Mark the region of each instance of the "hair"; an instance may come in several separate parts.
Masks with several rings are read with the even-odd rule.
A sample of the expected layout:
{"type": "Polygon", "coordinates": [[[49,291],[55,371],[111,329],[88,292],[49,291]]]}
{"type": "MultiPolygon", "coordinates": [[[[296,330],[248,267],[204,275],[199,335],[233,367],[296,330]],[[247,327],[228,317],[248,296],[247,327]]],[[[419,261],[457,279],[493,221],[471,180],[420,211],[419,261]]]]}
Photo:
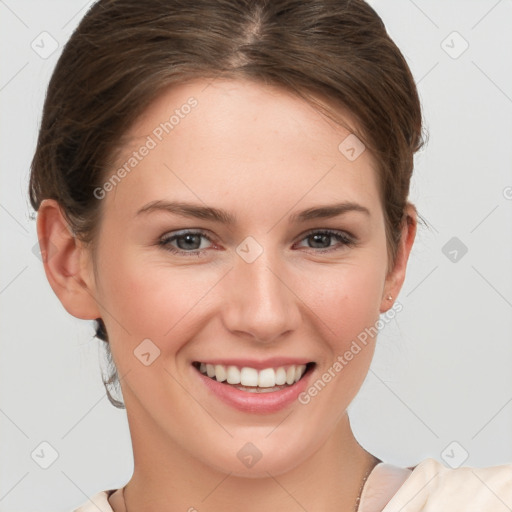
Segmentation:
{"type": "MultiPolygon", "coordinates": [[[[99,0],[88,11],[64,47],[48,86],[37,144],[31,167],[29,190],[31,204],[36,211],[45,197],[57,200],[64,216],[75,236],[93,249],[101,217],[101,201],[92,192],[104,183],[117,148],[122,147],[124,135],[157,96],[173,85],[201,78],[247,79],[283,88],[308,102],[327,116],[346,127],[341,111],[348,111],[359,128],[350,127],[373,155],[378,167],[379,190],[384,212],[389,266],[393,267],[404,222],[411,222],[405,213],[415,152],[425,143],[419,97],[412,74],[401,52],[388,35],[382,21],[374,9],[362,0],[148,0],[99,0]]],[[[97,318],[96,337],[105,342],[110,374],[102,377],[109,400],[117,407],[125,406],[111,395],[110,389],[119,388],[119,379],[111,355],[104,319],[97,318]]]]}

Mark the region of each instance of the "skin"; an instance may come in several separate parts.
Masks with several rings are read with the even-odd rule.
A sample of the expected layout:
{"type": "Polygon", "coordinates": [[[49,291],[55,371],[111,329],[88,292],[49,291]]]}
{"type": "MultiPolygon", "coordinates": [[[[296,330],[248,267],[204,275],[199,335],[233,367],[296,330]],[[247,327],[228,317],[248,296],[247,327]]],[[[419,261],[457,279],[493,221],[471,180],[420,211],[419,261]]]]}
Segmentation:
{"type": "MultiPolygon", "coordinates": [[[[379,193],[375,162],[368,150],[350,162],[337,148],[350,132],[326,118],[306,102],[281,89],[246,81],[220,80],[210,83],[198,80],[172,88],[159,96],[129,132],[130,138],[115,161],[119,167],[173,111],[193,96],[199,102],[101,202],[102,216],[95,254],[71,235],[55,200],[44,200],[38,214],[38,233],[42,250],[54,248],[44,267],[50,284],[68,313],[83,319],[104,318],[111,348],[120,377],[134,449],[134,474],[123,492],[128,510],[161,510],[240,511],[276,510],[317,512],[352,511],[365,474],[378,460],[356,441],[346,411],[365,379],[374,353],[375,337],[306,405],[296,402],[278,413],[260,414],[237,411],[211,395],[199,379],[190,363],[218,356],[263,359],[274,356],[301,356],[316,362],[314,382],[344,353],[361,332],[375,324],[380,314],[390,309],[403,284],[407,262],[416,232],[416,211],[412,205],[406,206],[410,222],[404,225],[395,265],[389,273],[383,211],[379,193]],[[156,199],[189,202],[221,208],[236,216],[236,223],[231,227],[212,220],[188,218],[165,212],[136,215],[138,208],[156,199]],[[157,244],[161,236],[184,229],[205,230],[211,241],[199,237],[201,255],[176,255],[157,244]],[[369,210],[369,215],[354,210],[332,218],[289,223],[288,216],[301,210],[344,201],[356,202],[369,210]],[[134,350],[147,337],[159,348],[161,354],[147,367],[134,356],[134,350]],[[315,245],[309,231],[331,229],[351,234],[356,244],[345,245],[333,236],[315,245]],[[264,250],[254,262],[248,264],[235,250],[250,235],[264,250]],[[236,455],[247,442],[253,443],[263,455],[255,465],[247,469],[236,455]]],[[[120,491],[109,499],[116,512],[125,510],[120,491]]],[[[178,248],[179,239],[168,245],[178,248]]]]}

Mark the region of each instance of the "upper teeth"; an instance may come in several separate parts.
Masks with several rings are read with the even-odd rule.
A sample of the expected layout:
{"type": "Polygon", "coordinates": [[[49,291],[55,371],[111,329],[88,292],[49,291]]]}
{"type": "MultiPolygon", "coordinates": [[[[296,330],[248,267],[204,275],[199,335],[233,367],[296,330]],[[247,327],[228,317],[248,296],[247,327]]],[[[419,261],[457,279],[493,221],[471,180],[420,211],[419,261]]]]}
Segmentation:
{"type": "Polygon", "coordinates": [[[210,364],[201,363],[199,368],[201,372],[211,378],[215,377],[217,381],[222,382],[226,381],[230,384],[240,384],[246,386],[271,387],[287,384],[290,385],[298,381],[303,375],[307,365],[291,365],[287,367],[267,368],[259,371],[250,367],[243,367],[240,369],[236,366],[227,366],[219,364],[214,365],[210,364]]]}

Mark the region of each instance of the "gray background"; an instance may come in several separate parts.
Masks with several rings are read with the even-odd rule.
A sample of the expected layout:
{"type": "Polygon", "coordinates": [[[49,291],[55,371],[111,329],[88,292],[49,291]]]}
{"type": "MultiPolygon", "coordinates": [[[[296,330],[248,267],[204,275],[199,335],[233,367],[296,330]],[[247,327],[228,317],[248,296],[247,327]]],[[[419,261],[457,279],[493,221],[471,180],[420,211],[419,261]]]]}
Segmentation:
{"type": "MultiPolygon", "coordinates": [[[[418,84],[430,137],[428,145],[417,157],[410,198],[429,223],[429,228],[419,228],[405,284],[398,299],[404,308],[381,332],[371,369],[361,391],[349,408],[353,429],[360,444],[386,462],[410,466],[429,456],[449,465],[487,466],[512,462],[512,314],[512,30],[512,0],[372,0],[388,30],[407,58],[418,84]]],[[[1,318],[0,395],[0,511],[66,511],[85,502],[89,496],[103,489],[122,486],[130,478],[133,462],[125,411],[116,409],[107,401],[100,378],[98,342],[93,336],[92,322],[75,319],[66,312],[49,287],[34,246],[37,242],[35,224],[27,197],[28,168],[34,149],[46,86],[62,47],[91,2],[64,0],[58,1],[0,0],[1,73],[0,77],[1,129],[0,244],[0,310],[1,318]]]]}

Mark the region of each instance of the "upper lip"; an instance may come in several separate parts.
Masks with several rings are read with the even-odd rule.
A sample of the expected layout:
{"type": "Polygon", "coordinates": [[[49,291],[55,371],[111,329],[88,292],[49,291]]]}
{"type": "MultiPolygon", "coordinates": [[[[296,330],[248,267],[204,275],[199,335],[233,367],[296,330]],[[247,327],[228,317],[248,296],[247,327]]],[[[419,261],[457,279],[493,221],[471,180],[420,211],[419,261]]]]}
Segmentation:
{"type": "Polygon", "coordinates": [[[234,366],[241,368],[248,367],[260,370],[267,368],[275,368],[294,365],[306,365],[313,362],[311,359],[301,358],[279,357],[274,357],[263,360],[259,360],[244,358],[228,358],[200,359],[194,362],[196,362],[215,365],[234,366]]]}

